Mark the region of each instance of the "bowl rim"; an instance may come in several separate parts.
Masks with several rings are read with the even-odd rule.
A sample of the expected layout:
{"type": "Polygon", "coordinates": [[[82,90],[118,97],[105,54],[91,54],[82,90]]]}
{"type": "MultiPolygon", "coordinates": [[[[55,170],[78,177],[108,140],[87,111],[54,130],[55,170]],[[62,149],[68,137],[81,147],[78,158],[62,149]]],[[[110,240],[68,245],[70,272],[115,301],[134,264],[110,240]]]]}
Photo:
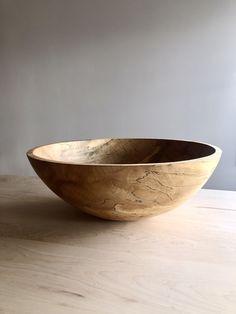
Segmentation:
{"type": "Polygon", "coordinates": [[[163,165],[178,164],[182,164],[204,160],[212,159],[213,156],[220,158],[222,154],[222,150],[218,147],[205,142],[189,140],[185,139],[165,138],[143,138],[139,137],[135,138],[122,138],[97,138],[77,140],[64,141],[54,142],[46,144],[36,146],[28,150],[26,154],[29,159],[35,159],[40,161],[49,163],[58,164],[78,166],[93,166],[108,167],[106,166],[113,167],[124,167],[145,166],[154,166],[163,165]],[[39,148],[56,144],[62,144],[76,142],[80,142],[94,140],[112,140],[158,140],[175,141],[193,143],[198,144],[202,144],[210,147],[215,150],[213,153],[203,157],[188,159],[187,160],[163,162],[149,163],[83,163],[64,161],[55,160],[47,158],[43,158],[38,156],[34,154],[34,151],[39,148]]]}

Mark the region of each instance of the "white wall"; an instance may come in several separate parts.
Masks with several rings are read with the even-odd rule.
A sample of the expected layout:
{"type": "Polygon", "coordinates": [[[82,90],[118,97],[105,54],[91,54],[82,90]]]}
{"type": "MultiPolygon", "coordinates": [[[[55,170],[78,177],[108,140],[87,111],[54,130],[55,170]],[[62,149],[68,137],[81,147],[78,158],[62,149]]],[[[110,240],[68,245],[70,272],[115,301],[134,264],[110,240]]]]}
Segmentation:
{"type": "Polygon", "coordinates": [[[206,187],[236,190],[236,17],[236,0],[92,0],[0,0],[0,174],[32,174],[29,164],[25,156],[25,151],[33,146],[55,141],[86,138],[113,137],[165,137],[184,138],[204,141],[220,146],[224,152],[221,164],[206,187]]]}

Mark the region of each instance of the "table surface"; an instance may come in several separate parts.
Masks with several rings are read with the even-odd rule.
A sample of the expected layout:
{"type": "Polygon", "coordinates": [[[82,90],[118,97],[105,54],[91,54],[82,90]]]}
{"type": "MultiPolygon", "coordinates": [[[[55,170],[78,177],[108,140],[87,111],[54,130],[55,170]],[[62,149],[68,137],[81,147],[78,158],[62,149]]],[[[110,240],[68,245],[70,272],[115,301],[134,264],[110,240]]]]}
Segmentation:
{"type": "Polygon", "coordinates": [[[133,314],[146,313],[185,314],[236,313],[236,192],[209,190],[201,190],[193,199],[177,209],[161,215],[132,222],[116,222],[106,221],[83,214],[58,198],[36,177],[0,176],[0,313],[44,313],[81,313],[108,314],[112,313],[133,314]]]}

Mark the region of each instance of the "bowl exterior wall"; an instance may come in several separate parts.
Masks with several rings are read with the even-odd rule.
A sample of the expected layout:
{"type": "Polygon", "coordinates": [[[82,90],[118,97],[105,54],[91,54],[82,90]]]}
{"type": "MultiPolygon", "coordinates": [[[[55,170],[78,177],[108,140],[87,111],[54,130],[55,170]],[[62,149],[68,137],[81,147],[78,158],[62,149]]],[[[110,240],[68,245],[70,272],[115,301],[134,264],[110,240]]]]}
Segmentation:
{"type": "Polygon", "coordinates": [[[42,160],[28,156],[31,164],[38,175],[50,189],[65,201],[87,213],[103,218],[113,220],[135,220],[141,217],[152,215],[156,215],[174,208],[178,206],[187,200],[203,186],[212,174],[220,159],[220,154],[214,154],[207,157],[184,162],[138,165],[83,165],[56,163],[42,160]]]}

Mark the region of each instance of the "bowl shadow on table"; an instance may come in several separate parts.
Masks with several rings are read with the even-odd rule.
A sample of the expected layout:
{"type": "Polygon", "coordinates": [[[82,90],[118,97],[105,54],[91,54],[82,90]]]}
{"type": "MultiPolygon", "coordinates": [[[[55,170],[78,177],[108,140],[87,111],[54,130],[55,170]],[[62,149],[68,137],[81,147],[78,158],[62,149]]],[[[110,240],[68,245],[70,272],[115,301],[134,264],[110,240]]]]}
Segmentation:
{"type": "Polygon", "coordinates": [[[30,197],[23,200],[13,202],[9,201],[5,203],[0,211],[0,236],[11,237],[23,239],[63,243],[70,244],[88,240],[90,241],[99,235],[116,230],[121,230],[128,225],[136,222],[130,222],[108,221],[86,214],[63,201],[58,198],[47,197],[43,195],[36,198],[30,197]]]}

